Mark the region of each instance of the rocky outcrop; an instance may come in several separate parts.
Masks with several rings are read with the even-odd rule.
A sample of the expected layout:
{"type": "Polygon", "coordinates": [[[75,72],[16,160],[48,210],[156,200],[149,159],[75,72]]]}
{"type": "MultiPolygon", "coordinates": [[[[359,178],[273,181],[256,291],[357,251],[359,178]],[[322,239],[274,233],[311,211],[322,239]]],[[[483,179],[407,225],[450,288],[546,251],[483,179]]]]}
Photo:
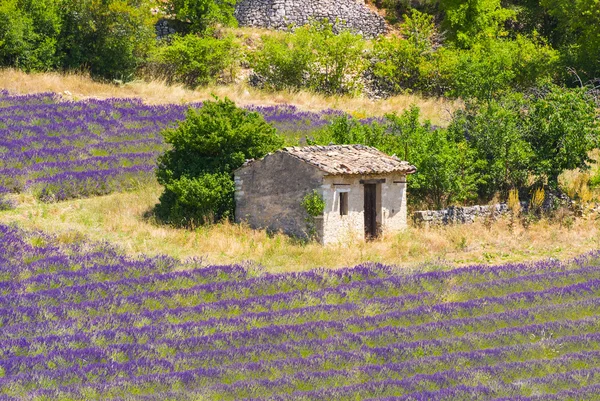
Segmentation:
{"type": "Polygon", "coordinates": [[[336,31],[343,29],[349,29],[368,38],[373,38],[387,31],[385,20],[378,14],[370,10],[363,2],[355,0],[239,0],[236,7],[235,15],[240,25],[245,26],[279,29],[287,29],[291,26],[302,26],[313,20],[321,20],[326,19],[333,23],[336,31]]]}

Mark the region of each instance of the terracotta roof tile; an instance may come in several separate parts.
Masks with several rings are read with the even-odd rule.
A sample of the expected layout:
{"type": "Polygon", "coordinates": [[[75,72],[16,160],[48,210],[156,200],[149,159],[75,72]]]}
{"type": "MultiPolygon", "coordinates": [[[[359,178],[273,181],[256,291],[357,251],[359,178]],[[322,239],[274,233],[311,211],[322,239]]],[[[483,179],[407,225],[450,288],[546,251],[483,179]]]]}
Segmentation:
{"type": "Polygon", "coordinates": [[[362,145],[331,145],[327,146],[288,147],[278,152],[285,152],[316,167],[330,175],[359,174],[379,174],[397,172],[409,174],[416,172],[416,168],[405,161],[401,160],[395,156],[390,156],[380,151],[375,148],[362,145]]]}

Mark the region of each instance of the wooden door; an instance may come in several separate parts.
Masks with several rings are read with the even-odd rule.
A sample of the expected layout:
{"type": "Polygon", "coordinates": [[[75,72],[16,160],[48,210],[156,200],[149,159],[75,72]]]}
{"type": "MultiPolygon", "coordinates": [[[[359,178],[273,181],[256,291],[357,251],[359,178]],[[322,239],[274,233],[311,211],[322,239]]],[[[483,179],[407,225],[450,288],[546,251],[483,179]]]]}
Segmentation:
{"type": "Polygon", "coordinates": [[[377,223],[376,184],[364,184],[364,215],[365,237],[367,240],[376,238],[378,233],[377,227],[377,223]]]}

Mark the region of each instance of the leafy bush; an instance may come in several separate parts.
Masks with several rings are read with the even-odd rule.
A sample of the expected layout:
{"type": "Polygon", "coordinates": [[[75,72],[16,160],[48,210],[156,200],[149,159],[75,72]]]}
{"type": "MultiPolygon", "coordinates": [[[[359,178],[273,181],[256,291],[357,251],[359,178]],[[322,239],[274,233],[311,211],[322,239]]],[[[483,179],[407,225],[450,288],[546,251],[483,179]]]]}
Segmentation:
{"type": "Polygon", "coordinates": [[[248,159],[258,159],[282,146],[283,141],[272,126],[265,122],[261,115],[236,107],[230,100],[206,101],[200,110],[189,109],[185,120],[177,128],[163,131],[165,141],[173,147],[158,159],[157,180],[166,187],[156,208],[156,215],[163,220],[173,224],[186,226],[205,223],[214,220],[233,217],[234,211],[233,171],[241,166],[248,159]]]}
{"type": "Polygon", "coordinates": [[[474,98],[479,99],[489,99],[496,97],[504,92],[517,89],[524,90],[535,86],[539,83],[552,78],[556,69],[559,58],[558,53],[543,43],[537,43],[532,40],[519,35],[515,40],[493,39],[477,42],[470,50],[457,50],[456,55],[456,61],[446,64],[443,73],[451,89],[449,95],[466,99],[474,98]]]}
{"type": "Polygon", "coordinates": [[[165,190],[159,200],[156,210],[158,216],[168,221],[179,225],[191,227],[195,225],[212,223],[218,220],[233,217],[234,206],[234,195],[235,185],[229,174],[221,173],[206,173],[196,177],[189,178],[185,176],[165,184],[165,190]]]}
{"type": "Polygon", "coordinates": [[[585,93],[584,89],[566,89],[551,85],[528,97],[513,95],[490,101],[469,104],[465,110],[456,112],[449,130],[454,138],[465,138],[477,155],[478,174],[481,180],[478,191],[482,197],[490,198],[497,190],[506,195],[509,189],[525,187],[531,180],[556,188],[558,184],[558,176],[564,171],[578,168],[586,169],[590,160],[588,152],[598,145],[599,132],[594,103],[585,93]]]}
{"type": "Polygon", "coordinates": [[[440,0],[440,7],[445,13],[444,22],[444,26],[450,31],[451,37],[460,48],[468,48],[475,44],[483,37],[490,38],[505,36],[504,26],[506,21],[517,16],[515,11],[501,6],[501,0],[440,0]]]}
{"type": "Polygon", "coordinates": [[[28,71],[42,71],[56,68],[58,62],[56,54],[57,37],[61,27],[59,12],[58,1],[54,0],[7,0],[0,3],[0,65],[13,66],[28,71]]]}
{"type": "Polygon", "coordinates": [[[165,78],[170,82],[180,82],[192,88],[200,85],[204,85],[213,82],[222,77],[221,81],[231,82],[235,78],[236,70],[240,56],[240,49],[231,36],[219,39],[210,36],[200,37],[191,34],[189,35],[172,37],[170,43],[158,48],[153,58],[156,64],[152,69],[156,73],[165,78]]]}
{"type": "Polygon", "coordinates": [[[65,69],[74,69],[89,68],[92,75],[104,78],[127,80],[131,79],[136,69],[146,58],[155,42],[155,18],[152,14],[149,0],[106,0],[102,1],[88,0],[82,0],[75,2],[70,2],[64,8],[62,14],[63,24],[59,40],[58,51],[65,69]]]}
{"type": "Polygon", "coordinates": [[[381,37],[374,43],[373,52],[374,59],[373,72],[376,78],[383,82],[395,92],[401,92],[409,90],[421,90],[425,92],[425,88],[435,86],[427,81],[426,66],[436,55],[434,49],[437,32],[433,22],[433,17],[413,10],[411,16],[404,15],[405,22],[402,27],[403,37],[381,37]]]}
{"type": "Polygon", "coordinates": [[[184,34],[188,33],[205,34],[214,24],[235,25],[236,21],[234,14],[236,0],[168,0],[160,3],[163,10],[166,14],[174,17],[179,21],[184,34]]]}
{"type": "Polygon", "coordinates": [[[310,142],[320,144],[354,144],[359,143],[376,147],[387,154],[395,154],[417,166],[417,173],[409,177],[409,184],[411,192],[410,202],[440,208],[456,202],[461,202],[473,199],[476,195],[476,183],[474,154],[464,139],[457,141],[442,129],[433,129],[429,122],[421,123],[419,108],[413,107],[400,115],[387,115],[383,121],[364,124],[342,116],[316,135],[310,142]]]}
{"type": "Polygon", "coordinates": [[[347,31],[343,31],[336,35],[333,30],[333,25],[326,21],[298,28],[292,33],[284,33],[279,35],[263,37],[263,46],[254,56],[252,65],[256,73],[265,80],[265,85],[269,88],[277,90],[286,88],[291,89],[309,88],[316,91],[332,94],[355,92],[360,91],[360,78],[366,67],[366,63],[363,54],[365,43],[361,36],[347,31]]]}
{"type": "Polygon", "coordinates": [[[565,170],[589,168],[590,157],[589,152],[598,146],[598,140],[600,133],[595,104],[592,98],[587,95],[584,88],[572,89],[567,89],[552,85],[545,88],[532,99],[526,115],[527,127],[525,134],[534,151],[533,164],[533,173],[545,179],[555,188],[558,183],[558,176],[565,170]]]}
{"type": "Polygon", "coordinates": [[[506,196],[511,188],[520,188],[527,184],[533,155],[531,144],[527,142],[523,134],[526,126],[526,122],[521,114],[521,109],[524,105],[524,100],[517,96],[481,104],[469,105],[466,110],[456,112],[449,130],[454,137],[466,139],[476,155],[479,184],[479,195],[485,199],[489,199],[498,191],[506,196]]]}

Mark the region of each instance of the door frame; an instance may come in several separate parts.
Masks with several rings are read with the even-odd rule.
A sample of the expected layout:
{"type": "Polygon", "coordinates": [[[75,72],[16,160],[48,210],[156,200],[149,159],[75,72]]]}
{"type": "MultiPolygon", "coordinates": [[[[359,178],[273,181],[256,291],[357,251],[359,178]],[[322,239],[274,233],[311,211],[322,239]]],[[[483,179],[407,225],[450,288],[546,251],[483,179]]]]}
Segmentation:
{"type": "Polygon", "coordinates": [[[378,187],[377,183],[371,182],[363,184],[364,198],[363,210],[364,218],[364,222],[365,240],[371,240],[375,239],[379,236],[380,232],[377,222],[378,210],[377,206],[378,204],[378,187]]]}

